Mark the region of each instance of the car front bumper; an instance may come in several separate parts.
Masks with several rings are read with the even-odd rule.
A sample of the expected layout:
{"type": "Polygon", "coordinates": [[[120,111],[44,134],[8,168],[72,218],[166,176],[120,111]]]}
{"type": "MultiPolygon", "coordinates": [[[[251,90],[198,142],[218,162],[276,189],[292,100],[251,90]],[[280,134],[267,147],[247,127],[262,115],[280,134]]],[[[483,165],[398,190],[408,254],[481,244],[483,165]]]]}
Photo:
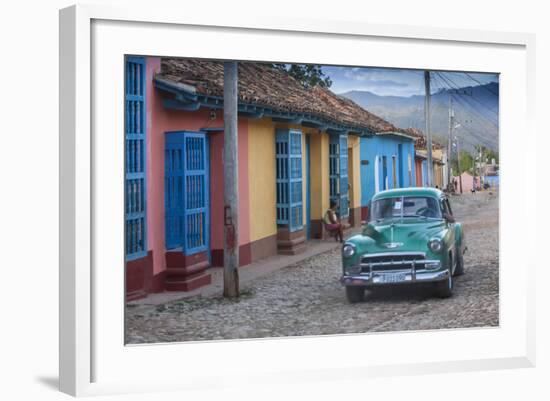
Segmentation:
{"type": "Polygon", "coordinates": [[[436,282],[448,280],[450,272],[446,265],[445,260],[434,258],[429,258],[425,252],[411,251],[399,252],[367,253],[361,255],[357,264],[345,267],[340,282],[346,286],[361,286],[365,287],[374,286],[380,286],[398,284],[406,284],[426,282],[436,282]]]}
{"type": "Polygon", "coordinates": [[[411,271],[399,272],[400,271],[393,272],[375,273],[377,272],[354,275],[343,275],[340,280],[341,283],[346,286],[363,286],[367,287],[372,286],[377,286],[403,284],[431,282],[437,282],[447,280],[449,276],[449,270],[443,270],[441,271],[417,271],[414,275],[411,271]],[[388,276],[393,276],[393,278],[388,278],[388,276]]]}

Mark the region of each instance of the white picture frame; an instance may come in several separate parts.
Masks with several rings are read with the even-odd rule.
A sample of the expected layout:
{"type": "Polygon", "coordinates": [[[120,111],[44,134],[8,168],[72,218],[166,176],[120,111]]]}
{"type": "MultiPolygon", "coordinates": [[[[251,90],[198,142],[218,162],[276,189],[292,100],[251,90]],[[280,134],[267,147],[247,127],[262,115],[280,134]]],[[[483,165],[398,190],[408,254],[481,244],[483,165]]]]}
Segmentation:
{"type": "MultiPolygon", "coordinates": [[[[522,130],[521,140],[536,141],[532,126],[534,94],[534,36],[529,34],[370,24],[360,22],[238,17],[225,18],[181,13],[175,10],[135,7],[120,8],[80,5],[61,10],[60,15],[60,390],[73,396],[149,391],[200,389],[215,382],[218,387],[244,385],[250,380],[260,383],[308,381],[407,374],[412,369],[417,373],[451,372],[535,366],[535,316],[534,249],[523,256],[513,252],[509,230],[526,220],[534,233],[534,209],[528,207],[525,188],[532,187],[534,178],[526,174],[526,154],[520,154],[512,169],[508,158],[518,139],[510,133],[522,130]],[[297,53],[298,42],[309,43],[315,48],[321,38],[326,44],[337,40],[340,46],[401,46],[408,59],[404,64],[387,54],[382,66],[445,69],[473,69],[501,73],[501,158],[502,162],[500,316],[500,328],[357,335],[156,345],[125,347],[120,333],[123,322],[120,311],[123,307],[122,262],[116,255],[123,250],[115,222],[112,239],[97,235],[105,221],[122,221],[121,202],[111,210],[101,197],[118,184],[122,169],[108,180],[104,174],[117,170],[117,146],[111,147],[106,136],[94,136],[94,130],[109,128],[115,133],[123,113],[105,99],[106,92],[99,82],[123,74],[117,68],[121,53],[136,54],[268,60],[272,56],[278,59],[339,64],[343,58],[321,54],[316,59],[297,53]],[[414,342],[420,349],[407,349],[392,358],[372,352],[368,361],[354,361],[339,352],[343,344],[356,345],[368,336],[376,336],[376,342],[414,342]],[[171,366],[170,360],[183,350],[195,364],[193,370],[171,374],[156,374],[152,369],[141,377],[130,369],[139,360],[148,368],[162,361],[171,366]],[[235,358],[240,355],[261,356],[270,363],[241,364],[230,371],[209,371],[200,357],[221,354],[235,358]],[[205,36],[202,46],[183,48],[175,42],[157,40],[176,35],[205,36]],[[449,340],[468,345],[451,352],[432,352],[429,356],[419,351],[430,344],[442,344],[449,340]],[[422,46],[433,46],[450,60],[436,63],[406,49],[422,51],[422,46]],[[216,48],[212,35],[222,34],[244,43],[236,48],[216,48]],[[296,43],[283,51],[272,45],[251,51],[250,43],[259,38],[274,45],[289,40],[296,43]],[[470,68],[454,63],[450,55],[469,51],[480,56],[469,61],[470,68]],[[107,260],[120,263],[120,272],[97,271],[97,266],[107,260]],[[287,353],[300,355],[305,362],[286,366],[279,356],[287,353]],[[507,265],[519,264],[524,268],[513,278],[507,265]],[[508,213],[510,204],[525,206],[516,214],[508,213]],[[143,43],[127,39],[129,31],[140,37],[143,43]],[[517,182],[515,192],[506,187],[507,182],[517,182]],[[93,298],[99,287],[106,299],[93,298]],[[329,361],[315,357],[320,348],[329,361]],[[102,248],[101,241],[111,241],[112,248],[102,248]],[[516,88],[513,100],[510,95],[509,88],[516,88]],[[507,64],[495,69],[498,60],[507,64]],[[105,312],[110,305],[114,312],[105,312]]],[[[366,65],[360,54],[347,61],[352,65],[366,65]]]]}

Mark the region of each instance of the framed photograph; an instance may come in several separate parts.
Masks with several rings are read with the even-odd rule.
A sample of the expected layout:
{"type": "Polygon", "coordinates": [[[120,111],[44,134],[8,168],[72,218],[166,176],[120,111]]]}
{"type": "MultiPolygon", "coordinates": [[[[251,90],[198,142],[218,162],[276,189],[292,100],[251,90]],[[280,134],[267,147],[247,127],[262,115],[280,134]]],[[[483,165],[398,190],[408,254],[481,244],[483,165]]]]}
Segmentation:
{"type": "Polygon", "coordinates": [[[517,151],[525,140],[534,140],[531,122],[534,76],[533,35],[321,21],[218,19],[137,8],[117,9],[100,6],[75,6],[60,11],[60,201],[60,390],[73,395],[200,389],[207,385],[224,386],[385,376],[534,366],[534,244],[521,251],[515,245],[518,229],[535,223],[527,171],[535,156],[517,151]]]}

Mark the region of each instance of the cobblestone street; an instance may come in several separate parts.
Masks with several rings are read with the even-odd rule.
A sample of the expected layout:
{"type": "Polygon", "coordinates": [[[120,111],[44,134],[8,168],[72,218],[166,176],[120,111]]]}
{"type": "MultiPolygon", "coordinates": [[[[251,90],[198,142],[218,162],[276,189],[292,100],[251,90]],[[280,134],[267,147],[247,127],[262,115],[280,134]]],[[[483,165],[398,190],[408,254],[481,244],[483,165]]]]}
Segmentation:
{"type": "Polygon", "coordinates": [[[141,343],[311,335],[381,331],[390,331],[497,326],[499,322],[498,234],[498,195],[487,192],[450,197],[456,219],[463,223],[468,250],[465,255],[465,275],[456,278],[454,295],[448,299],[439,299],[425,287],[387,288],[367,293],[365,303],[351,304],[347,302],[344,289],[339,282],[341,269],[339,248],[310,258],[252,281],[243,287],[241,299],[233,300],[217,297],[197,297],[156,305],[131,305],[126,308],[126,343],[141,343]]]}

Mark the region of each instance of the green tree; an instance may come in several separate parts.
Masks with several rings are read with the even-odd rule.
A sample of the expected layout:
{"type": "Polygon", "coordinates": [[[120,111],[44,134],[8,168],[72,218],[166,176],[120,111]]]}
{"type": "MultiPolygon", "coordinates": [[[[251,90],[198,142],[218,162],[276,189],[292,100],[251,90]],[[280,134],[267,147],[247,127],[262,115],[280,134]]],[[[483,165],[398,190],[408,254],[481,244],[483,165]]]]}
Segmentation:
{"type": "Polygon", "coordinates": [[[474,159],[472,155],[468,152],[464,151],[460,151],[460,172],[462,172],[467,171],[471,173],[473,170],[474,163],[474,159]]]}
{"type": "Polygon", "coordinates": [[[273,64],[274,67],[287,72],[304,86],[307,87],[313,87],[317,85],[328,88],[332,85],[332,81],[322,70],[322,66],[311,64],[282,64],[273,64]]]}
{"type": "Polygon", "coordinates": [[[492,163],[491,162],[493,158],[495,159],[495,163],[498,164],[499,162],[499,153],[491,149],[487,149],[485,154],[487,158],[488,163],[492,163]]]}

